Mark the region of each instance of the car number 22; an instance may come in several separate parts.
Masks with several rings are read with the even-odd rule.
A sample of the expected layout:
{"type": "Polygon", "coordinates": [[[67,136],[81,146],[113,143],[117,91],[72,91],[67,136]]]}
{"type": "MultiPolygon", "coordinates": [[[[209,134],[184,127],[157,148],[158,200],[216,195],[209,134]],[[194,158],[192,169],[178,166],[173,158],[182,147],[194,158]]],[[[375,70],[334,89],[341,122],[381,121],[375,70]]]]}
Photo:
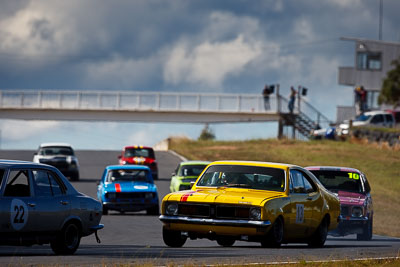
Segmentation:
{"type": "Polygon", "coordinates": [[[25,226],[28,219],[28,215],[29,213],[27,205],[22,200],[18,199],[13,199],[11,203],[10,212],[10,219],[12,227],[16,230],[20,230],[25,226]]]}

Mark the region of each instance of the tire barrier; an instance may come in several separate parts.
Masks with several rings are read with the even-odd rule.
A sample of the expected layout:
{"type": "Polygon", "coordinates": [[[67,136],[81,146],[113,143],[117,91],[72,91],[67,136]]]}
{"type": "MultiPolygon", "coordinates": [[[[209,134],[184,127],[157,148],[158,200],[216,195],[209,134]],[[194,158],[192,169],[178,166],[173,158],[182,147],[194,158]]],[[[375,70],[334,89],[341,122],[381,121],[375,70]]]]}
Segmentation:
{"type": "Polygon", "coordinates": [[[389,147],[399,149],[400,151],[400,131],[392,131],[388,132],[383,130],[378,129],[360,128],[353,128],[351,131],[351,136],[354,138],[367,140],[369,144],[370,143],[382,144],[386,143],[389,147]]]}

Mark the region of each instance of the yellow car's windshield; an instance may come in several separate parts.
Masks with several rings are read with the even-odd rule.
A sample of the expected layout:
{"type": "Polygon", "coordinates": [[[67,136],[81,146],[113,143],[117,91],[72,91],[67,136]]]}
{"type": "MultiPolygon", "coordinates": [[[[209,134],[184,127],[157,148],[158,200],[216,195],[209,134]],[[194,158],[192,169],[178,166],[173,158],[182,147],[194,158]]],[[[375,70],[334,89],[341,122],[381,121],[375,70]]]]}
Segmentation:
{"type": "Polygon", "coordinates": [[[197,186],[225,187],[242,188],[275,191],[283,192],[285,188],[285,174],[284,170],[275,168],[254,166],[234,165],[214,165],[209,167],[201,177],[197,183],[197,186]]]}

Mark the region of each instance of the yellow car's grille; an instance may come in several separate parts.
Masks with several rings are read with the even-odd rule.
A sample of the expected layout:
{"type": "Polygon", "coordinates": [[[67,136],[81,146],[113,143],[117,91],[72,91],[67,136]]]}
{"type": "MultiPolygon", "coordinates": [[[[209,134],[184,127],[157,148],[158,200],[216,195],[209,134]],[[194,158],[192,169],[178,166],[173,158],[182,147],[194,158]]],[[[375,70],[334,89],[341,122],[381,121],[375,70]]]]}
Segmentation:
{"type": "Polygon", "coordinates": [[[210,206],[208,205],[201,205],[183,204],[179,204],[178,207],[178,214],[181,215],[193,217],[210,217],[210,206]]]}
{"type": "Polygon", "coordinates": [[[187,204],[179,203],[178,206],[178,215],[182,216],[195,217],[209,218],[232,219],[249,219],[250,216],[249,207],[228,206],[224,205],[204,204],[187,204]]]}
{"type": "Polygon", "coordinates": [[[248,219],[249,217],[249,208],[245,207],[240,207],[222,206],[217,206],[217,210],[216,215],[217,218],[233,218],[248,219]]]}

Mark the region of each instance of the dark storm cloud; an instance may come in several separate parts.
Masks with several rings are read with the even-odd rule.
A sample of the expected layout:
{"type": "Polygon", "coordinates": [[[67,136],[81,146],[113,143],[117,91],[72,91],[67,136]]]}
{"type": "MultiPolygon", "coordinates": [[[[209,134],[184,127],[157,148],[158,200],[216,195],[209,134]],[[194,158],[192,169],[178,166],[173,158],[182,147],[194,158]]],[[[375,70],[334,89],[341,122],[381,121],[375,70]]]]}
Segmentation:
{"type": "MultiPolygon", "coordinates": [[[[320,83],[317,76],[313,77],[309,73],[312,68],[311,64],[327,62],[352,62],[348,54],[352,52],[352,45],[338,40],[342,36],[377,38],[378,0],[285,1],[273,0],[234,1],[228,0],[212,1],[200,0],[186,1],[182,0],[170,1],[146,1],[3,1],[0,13],[0,88],[50,88],[156,90],[192,90],[193,84],[201,84],[205,89],[218,86],[218,90],[233,92],[247,91],[256,92],[256,88],[265,81],[285,81],[289,84],[302,77],[307,77],[299,82],[320,83]],[[238,51],[243,57],[237,58],[233,67],[224,69],[225,65],[232,65],[229,56],[221,57],[218,62],[204,60],[206,50],[229,49],[238,51]],[[214,73],[207,73],[208,64],[216,65],[214,73]],[[182,54],[177,58],[172,56],[173,52],[182,54]],[[166,67],[175,66],[177,70],[171,70],[166,67]],[[189,77],[179,71],[190,73],[189,77]]],[[[390,40],[397,40],[399,19],[395,11],[399,9],[399,1],[385,0],[384,5],[384,37],[390,40]]],[[[335,74],[331,74],[330,80],[336,82],[335,74]]],[[[336,68],[327,68],[330,72],[336,68]]]]}
{"type": "MultiPolygon", "coordinates": [[[[34,89],[119,90],[248,93],[259,94],[264,84],[280,83],[283,96],[287,94],[290,86],[302,85],[309,88],[308,100],[333,120],[337,105],[352,105],[352,88],[338,85],[337,76],[338,66],[354,66],[354,43],[339,40],[343,36],[378,39],[379,0],[184,0],[84,0],[0,0],[0,89],[34,89]]],[[[61,138],[64,133],[81,132],[83,124],[61,124],[31,123],[35,131],[25,131],[27,122],[15,123],[6,122],[1,125],[3,136],[15,137],[14,144],[26,143],[35,148],[43,136],[61,138]],[[59,128],[58,134],[51,134],[53,128],[59,128]]],[[[400,0],[383,0],[383,39],[387,41],[400,41],[400,0]]],[[[106,127],[85,125],[91,141],[84,140],[79,136],[74,137],[77,143],[99,143],[95,136],[106,128],[111,132],[103,139],[106,144],[111,136],[119,136],[122,127],[124,132],[137,132],[135,126],[107,125],[106,127]]],[[[136,141],[151,144],[171,134],[169,126],[159,127],[154,125],[126,142],[136,141]],[[155,136],[147,132],[158,132],[155,136]]],[[[218,138],[231,137],[246,139],[250,138],[241,130],[227,130],[218,138]]],[[[194,138],[196,134],[193,126],[180,131],[186,133],[191,129],[190,136],[194,138]]],[[[265,137],[263,127],[257,136],[265,137]]]]}

